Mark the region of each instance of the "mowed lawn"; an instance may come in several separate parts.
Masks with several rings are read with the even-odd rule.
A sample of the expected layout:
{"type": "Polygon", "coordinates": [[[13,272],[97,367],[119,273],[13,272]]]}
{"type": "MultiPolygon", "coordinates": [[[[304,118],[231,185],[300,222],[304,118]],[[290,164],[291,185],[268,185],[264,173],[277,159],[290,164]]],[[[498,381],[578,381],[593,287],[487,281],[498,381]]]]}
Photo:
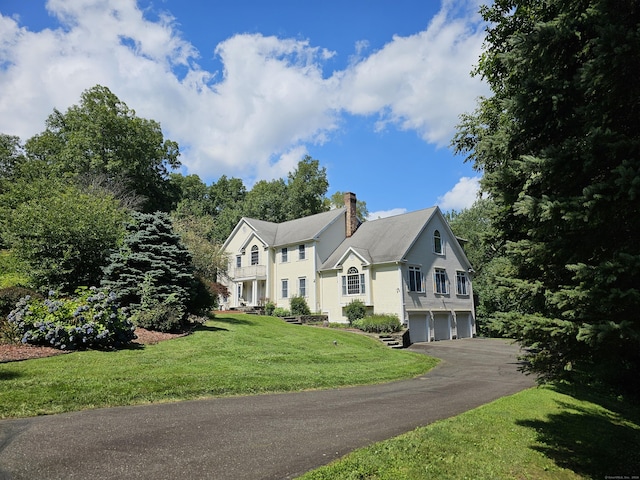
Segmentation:
{"type": "Polygon", "coordinates": [[[438,360],[420,354],[388,348],[373,338],[334,329],[290,325],[277,318],[235,314],[218,316],[188,336],[141,347],[114,351],[86,351],[46,358],[0,364],[0,418],[23,417],[102,407],[140,404],[218,396],[241,395],[332,388],[351,385],[378,383],[417,376],[433,368],[438,360]]]}
{"type": "Polygon", "coordinates": [[[636,403],[597,394],[592,391],[552,387],[530,389],[495,401],[452,418],[436,422],[403,435],[356,451],[333,463],[302,476],[299,480],[354,480],[359,479],[382,480],[467,479],[474,480],[523,479],[540,480],[615,479],[631,480],[640,478],[640,406],[636,403]]]}

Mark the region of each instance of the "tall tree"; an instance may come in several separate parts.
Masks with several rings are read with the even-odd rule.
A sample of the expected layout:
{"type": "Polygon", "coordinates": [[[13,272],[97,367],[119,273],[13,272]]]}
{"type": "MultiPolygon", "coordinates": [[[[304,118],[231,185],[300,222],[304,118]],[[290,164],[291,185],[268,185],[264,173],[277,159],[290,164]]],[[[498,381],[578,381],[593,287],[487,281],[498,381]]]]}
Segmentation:
{"type": "Polygon", "coordinates": [[[287,197],[288,191],[287,186],[283,179],[276,179],[268,182],[263,180],[256,183],[246,196],[243,208],[243,216],[279,223],[287,220],[289,212],[288,209],[288,202],[284,201],[287,197]]]}
{"type": "Polygon", "coordinates": [[[636,240],[640,227],[640,83],[636,82],[640,64],[640,5],[634,0],[519,0],[497,0],[481,11],[489,24],[484,51],[477,70],[492,88],[493,96],[481,100],[475,113],[464,116],[453,144],[484,172],[482,187],[497,202],[495,225],[515,268],[514,288],[522,295],[527,311],[502,317],[516,327],[511,329],[529,350],[529,369],[548,379],[603,370],[608,377],[639,390],[640,344],[640,243],[636,240]]]}
{"type": "Polygon", "coordinates": [[[319,213],[328,210],[325,200],[325,196],[329,186],[325,167],[320,168],[318,160],[312,159],[308,154],[297,164],[297,168],[288,174],[287,191],[287,220],[291,220],[319,213]]]}
{"type": "MultiPolygon", "coordinates": [[[[366,221],[369,214],[369,212],[365,201],[357,198],[356,203],[356,208],[357,216],[362,222],[366,221]]],[[[344,207],[344,192],[336,191],[327,201],[330,207],[339,208],[344,207]]]]}
{"type": "Polygon", "coordinates": [[[165,140],[158,122],[137,117],[133,111],[106,87],[98,85],[82,93],[80,104],[71,106],[64,114],[56,109],[46,121],[46,131],[27,140],[26,151],[31,157],[46,161],[52,167],[52,174],[74,177],[81,175],[103,175],[119,189],[122,185],[146,199],[144,206],[145,211],[166,210],[170,207],[170,196],[167,190],[169,171],[180,166],[178,144],[172,141],[165,140]]]}
{"type": "Polygon", "coordinates": [[[0,192],[2,192],[2,182],[11,180],[15,174],[18,164],[24,161],[24,155],[22,146],[18,137],[0,133],[0,192]]]}

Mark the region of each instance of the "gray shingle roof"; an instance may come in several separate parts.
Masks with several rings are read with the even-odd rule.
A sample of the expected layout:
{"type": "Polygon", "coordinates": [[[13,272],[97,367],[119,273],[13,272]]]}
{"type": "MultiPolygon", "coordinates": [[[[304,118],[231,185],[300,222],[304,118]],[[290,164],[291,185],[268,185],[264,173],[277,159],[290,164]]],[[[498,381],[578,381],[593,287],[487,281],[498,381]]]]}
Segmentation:
{"type": "Polygon", "coordinates": [[[371,264],[401,261],[406,254],[436,210],[436,206],[430,208],[404,214],[365,222],[359,227],[352,237],[346,239],[330,256],[322,265],[321,270],[333,269],[350,247],[371,264]]]}
{"type": "Polygon", "coordinates": [[[344,214],[346,208],[340,208],[302,218],[289,221],[278,224],[250,218],[243,218],[269,246],[276,246],[300,243],[314,239],[329,225],[344,214]]]}

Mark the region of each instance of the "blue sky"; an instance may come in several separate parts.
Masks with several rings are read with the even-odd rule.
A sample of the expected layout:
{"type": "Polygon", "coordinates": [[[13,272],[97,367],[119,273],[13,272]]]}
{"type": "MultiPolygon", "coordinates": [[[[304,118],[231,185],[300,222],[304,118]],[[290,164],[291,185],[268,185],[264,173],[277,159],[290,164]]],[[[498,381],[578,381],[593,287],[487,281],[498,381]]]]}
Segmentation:
{"type": "Polygon", "coordinates": [[[440,205],[443,210],[468,208],[477,194],[479,174],[448,148],[459,115],[473,110],[478,97],[489,93],[485,83],[469,74],[480,55],[485,28],[477,13],[479,0],[327,0],[320,2],[285,0],[47,0],[0,0],[0,132],[19,136],[24,140],[44,129],[45,118],[56,108],[63,111],[78,102],[82,91],[97,84],[106,85],[140,116],[160,121],[165,136],[180,143],[184,173],[197,173],[208,185],[224,174],[242,178],[249,189],[255,181],[285,176],[307,153],[327,168],[330,194],[336,191],[354,191],[376,217],[440,205]]]}

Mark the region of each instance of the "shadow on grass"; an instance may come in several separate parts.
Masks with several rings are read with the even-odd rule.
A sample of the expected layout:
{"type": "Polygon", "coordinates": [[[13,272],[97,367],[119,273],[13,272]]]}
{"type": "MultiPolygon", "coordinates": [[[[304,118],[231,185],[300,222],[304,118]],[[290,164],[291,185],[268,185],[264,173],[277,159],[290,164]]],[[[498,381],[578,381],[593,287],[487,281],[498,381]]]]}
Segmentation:
{"type": "Polygon", "coordinates": [[[199,331],[206,332],[229,331],[228,330],[228,329],[211,325],[199,325],[193,329],[194,332],[201,332],[199,331]]]}
{"type": "MultiPolygon", "coordinates": [[[[12,380],[20,377],[24,375],[20,373],[15,371],[9,370],[3,370],[5,371],[0,371],[0,382],[4,380],[12,380]]],[[[2,362],[5,363],[10,363],[8,362],[2,362]]]]}
{"type": "Polygon", "coordinates": [[[218,323],[224,323],[232,325],[255,325],[256,321],[251,320],[244,318],[239,318],[235,316],[231,315],[220,315],[222,316],[217,316],[212,320],[218,323]]]}
{"type": "Polygon", "coordinates": [[[569,469],[588,478],[637,478],[640,474],[640,410],[609,397],[600,396],[584,391],[557,387],[557,392],[568,394],[579,400],[585,400],[609,410],[604,411],[592,406],[581,406],[560,402],[561,413],[549,415],[546,420],[521,421],[517,423],[536,430],[539,444],[533,447],[555,462],[558,466],[569,469]]]}

